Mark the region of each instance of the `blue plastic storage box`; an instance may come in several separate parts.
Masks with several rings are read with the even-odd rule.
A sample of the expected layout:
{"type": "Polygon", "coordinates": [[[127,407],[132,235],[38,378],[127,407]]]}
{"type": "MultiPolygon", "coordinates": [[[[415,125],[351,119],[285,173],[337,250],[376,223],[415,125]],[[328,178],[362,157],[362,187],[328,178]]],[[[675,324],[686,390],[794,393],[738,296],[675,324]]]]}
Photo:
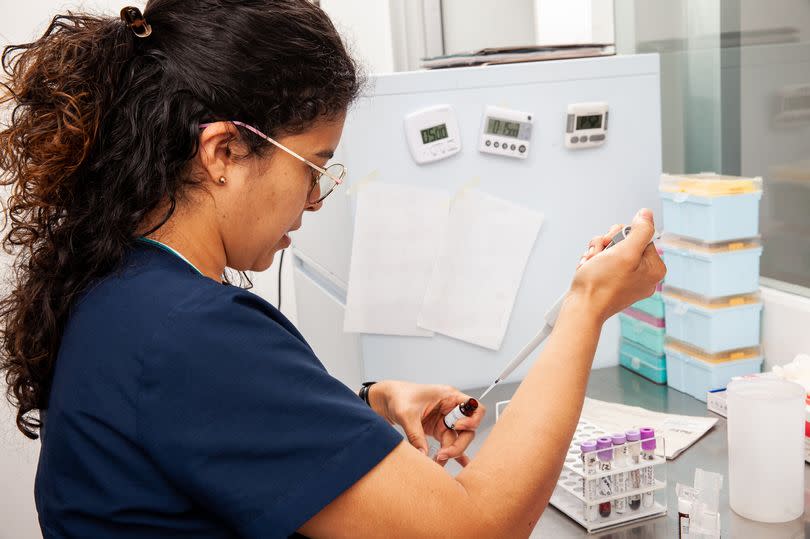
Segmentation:
{"type": "Polygon", "coordinates": [[[665,331],[664,327],[657,327],[644,322],[625,313],[620,313],[619,317],[621,329],[621,334],[624,339],[637,343],[653,353],[657,356],[663,356],[664,352],[665,336],[665,331]]]}
{"type": "Polygon", "coordinates": [[[712,243],[698,243],[674,236],[666,236],[660,244],[667,269],[665,285],[708,297],[719,297],[753,293],[759,290],[760,259],[763,250],[759,239],[736,240],[732,242],[712,243]]]}
{"type": "Polygon", "coordinates": [[[666,365],[668,385],[677,390],[688,394],[705,403],[709,391],[726,387],[733,377],[759,373],[763,360],[759,347],[751,348],[716,354],[709,354],[705,352],[675,341],[669,341],[666,346],[666,365]]]}
{"type": "Polygon", "coordinates": [[[632,308],[643,312],[657,318],[664,318],[665,314],[665,306],[660,292],[655,292],[653,295],[633,304],[632,308]]]}
{"type": "Polygon", "coordinates": [[[620,346],[620,352],[619,361],[622,366],[656,383],[663,384],[667,382],[666,360],[663,354],[659,355],[655,354],[641,346],[627,340],[623,339],[620,346]]]}
{"type": "Polygon", "coordinates": [[[748,178],[702,173],[703,174],[677,176],[665,174],[661,177],[660,195],[662,202],[664,228],[667,232],[701,241],[714,242],[757,236],[759,232],[759,206],[762,195],[762,178],[748,178]]]}
{"type": "Polygon", "coordinates": [[[756,346],[760,344],[760,334],[762,303],[758,293],[745,295],[716,298],[708,298],[682,291],[668,288],[663,295],[666,308],[666,317],[667,321],[666,332],[667,336],[713,353],[756,346]]]}

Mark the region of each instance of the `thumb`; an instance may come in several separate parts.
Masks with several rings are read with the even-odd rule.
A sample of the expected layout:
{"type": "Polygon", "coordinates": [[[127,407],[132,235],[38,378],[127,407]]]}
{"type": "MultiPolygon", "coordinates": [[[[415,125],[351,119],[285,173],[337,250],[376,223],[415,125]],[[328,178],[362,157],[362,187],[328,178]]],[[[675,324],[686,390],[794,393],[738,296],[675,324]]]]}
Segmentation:
{"type": "Polygon", "coordinates": [[[408,418],[401,423],[409,443],[426,455],[428,454],[428,446],[426,436],[421,421],[417,418],[408,418]]]}
{"type": "Polygon", "coordinates": [[[655,233],[655,228],[652,211],[643,207],[635,216],[631,224],[631,230],[628,236],[622,243],[629,243],[636,252],[641,253],[652,240],[655,233]]]}

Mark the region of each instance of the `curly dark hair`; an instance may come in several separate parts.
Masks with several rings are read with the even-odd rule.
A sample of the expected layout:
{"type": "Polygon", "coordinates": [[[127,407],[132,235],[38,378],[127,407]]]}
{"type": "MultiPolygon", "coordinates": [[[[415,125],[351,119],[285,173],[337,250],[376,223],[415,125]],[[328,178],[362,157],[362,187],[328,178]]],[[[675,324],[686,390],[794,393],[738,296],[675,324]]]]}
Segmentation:
{"type": "MultiPolygon", "coordinates": [[[[17,407],[17,428],[34,440],[41,426],[39,411],[46,408],[64,326],[77,300],[93,283],[117,269],[150,217],[169,208],[153,231],[163,225],[189,188],[200,185],[190,168],[198,149],[200,123],[237,118],[273,135],[302,132],[316,120],[340,116],[358,95],[361,83],[358,70],[328,16],[309,0],[151,0],[142,14],[153,30],[149,37],[139,38],[122,19],[72,13],[56,16],[42,37],[31,43],[6,47],[1,58],[6,77],[0,102],[12,110],[0,134],[0,184],[11,187],[2,247],[15,256],[11,292],[0,300],[0,368],[5,374],[10,402],[17,407]]],[[[241,129],[234,135],[242,138],[251,154],[271,151],[262,140],[241,129]]]]}

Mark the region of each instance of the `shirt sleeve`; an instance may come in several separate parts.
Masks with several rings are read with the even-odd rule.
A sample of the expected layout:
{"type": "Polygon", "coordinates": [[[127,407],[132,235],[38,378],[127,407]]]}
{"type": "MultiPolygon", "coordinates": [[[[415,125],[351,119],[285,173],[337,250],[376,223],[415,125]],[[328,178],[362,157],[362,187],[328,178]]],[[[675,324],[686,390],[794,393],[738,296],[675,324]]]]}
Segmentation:
{"type": "Polygon", "coordinates": [[[245,537],[287,537],[375,466],[402,441],[402,436],[344,385],[329,375],[305,342],[282,324],[272,306],[248,292],[219,287],[178,304],[144,349],[142,377],[138,396],[138,434],[151,458],[176,487],[245,537]]]}

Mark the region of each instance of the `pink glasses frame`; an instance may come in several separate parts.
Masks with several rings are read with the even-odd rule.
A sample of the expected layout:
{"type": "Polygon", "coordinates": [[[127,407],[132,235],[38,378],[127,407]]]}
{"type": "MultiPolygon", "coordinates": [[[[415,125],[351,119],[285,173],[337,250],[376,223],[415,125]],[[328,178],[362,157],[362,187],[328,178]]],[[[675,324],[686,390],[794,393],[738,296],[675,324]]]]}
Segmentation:
{"type": "MultiPolygon", "coordinates": [[[[321,174],[326,176],[335,182],[335,187],[342,184],[346,173],[345,166],[341,165],[343,171],[338,178],[325,169],[313,163],[254,127],[241,121],[232,120],[228,122],[241,127],[250,131],[256,135],[269,142],[281,150],[306,164],[321,174]]],[[[311,204],[316,204],[324,200],[332,191],[330,191],[311,204]]],[[[206,123],[200,124],[199,128],[203,130],[215,122],[206,123]]]]}

